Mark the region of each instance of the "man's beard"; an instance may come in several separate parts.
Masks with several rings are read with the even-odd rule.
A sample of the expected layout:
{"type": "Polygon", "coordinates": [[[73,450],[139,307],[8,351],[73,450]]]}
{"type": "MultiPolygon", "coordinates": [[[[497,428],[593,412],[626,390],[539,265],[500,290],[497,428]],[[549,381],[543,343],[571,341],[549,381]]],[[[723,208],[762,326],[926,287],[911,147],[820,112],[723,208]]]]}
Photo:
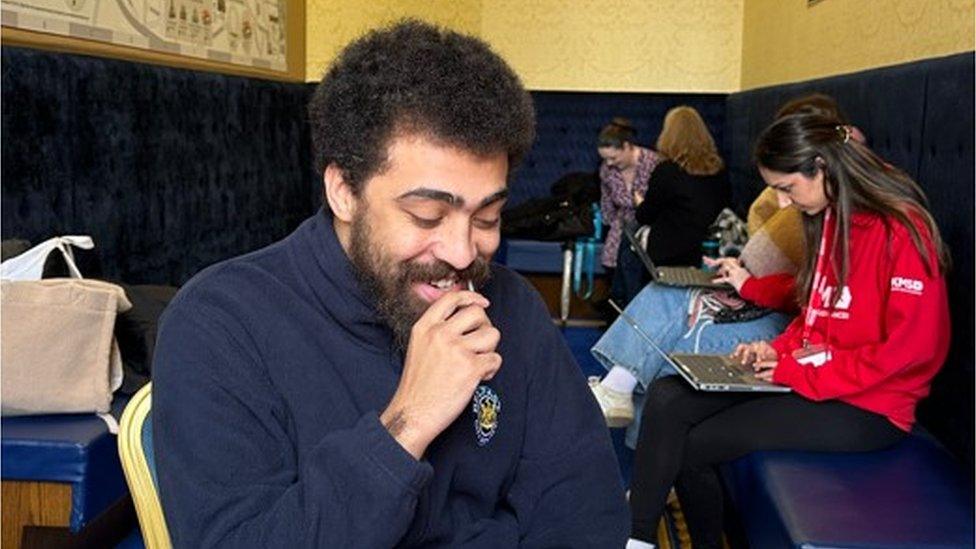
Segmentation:
{"type": "Polygon", "coordinates": [[[392,330],[399,350],[406,351],[412,327],[430,305],[416,294],[412,287],[414,283],[425,283],[452,278],[466,287],[469,280],[476,289],[483,286],[490,277],[489,261],[479,256],[466,268],[459,271],[443,261],[437,260],[431,263],[422,263],[414,261],[398,262],[391,257],[382,241],[374,241],[368,219],[368,211],[352,220],[349,256],[361,287],[369,299],[373,300],[379,314],[392,330]]]}

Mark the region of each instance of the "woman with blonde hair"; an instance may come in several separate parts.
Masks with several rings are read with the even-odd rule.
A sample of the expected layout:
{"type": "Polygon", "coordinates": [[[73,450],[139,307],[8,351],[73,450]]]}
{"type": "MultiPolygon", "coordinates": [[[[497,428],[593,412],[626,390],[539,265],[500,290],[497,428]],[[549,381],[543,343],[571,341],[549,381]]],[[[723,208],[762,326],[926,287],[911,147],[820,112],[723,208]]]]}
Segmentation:
{"type": "Polygon", "coordinates": [[[650,178],[645,196],[635,195],[635,201],[638,205],[635,216],[638,223],[650,226],[647,247],[648,255],[657,265],[700,265],[701,244],[710,225],[722,209],[730,204],[731,191],[724,169],[724,163],[716,148],[714,140],[698,112],[690,106],[678,106],[668,112],[656,145],[657,151],[665,160],[658,165],[650,178]]]}

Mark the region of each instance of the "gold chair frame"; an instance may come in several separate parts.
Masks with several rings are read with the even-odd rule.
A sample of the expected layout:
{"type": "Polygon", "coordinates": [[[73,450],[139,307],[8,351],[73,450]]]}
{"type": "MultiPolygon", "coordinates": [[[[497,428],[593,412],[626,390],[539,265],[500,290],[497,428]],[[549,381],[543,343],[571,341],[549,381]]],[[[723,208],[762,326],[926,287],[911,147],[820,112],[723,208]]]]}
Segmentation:
{"type": "Polygon", "coordinates": [[[155,484],[149,466],[142,441],[142,430],[151,410],[151,382],[137,392],[127,405],[121,417],[118,443],[121,462],[133,499],[146,549],[171,549],[172,545],[155,484]]]}

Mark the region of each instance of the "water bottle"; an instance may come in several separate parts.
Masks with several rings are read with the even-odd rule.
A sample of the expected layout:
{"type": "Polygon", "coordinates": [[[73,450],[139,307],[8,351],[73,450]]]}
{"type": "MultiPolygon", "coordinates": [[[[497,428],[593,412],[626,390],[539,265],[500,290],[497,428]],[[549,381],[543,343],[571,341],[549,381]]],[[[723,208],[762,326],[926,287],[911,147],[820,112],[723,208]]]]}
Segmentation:
{"type": "Polygon", "coordinates": [[[592,203],[591,207],[593,214],[595,231],[593,237],[597,241],[602,241],[602,236],[603,222],[602,211],[597,203],[592,203]]]}
{"type": "MultiPolygon", "coordinates": [[[[710,233],[702,242],[701,248],[702,250],[702,256],[714,259],[719,258],[720,233],[710,233]]],[[[703,259],[702,264],[702,268],[706,270],[712,270],[712,268],[707,265],[703,259]]]]}

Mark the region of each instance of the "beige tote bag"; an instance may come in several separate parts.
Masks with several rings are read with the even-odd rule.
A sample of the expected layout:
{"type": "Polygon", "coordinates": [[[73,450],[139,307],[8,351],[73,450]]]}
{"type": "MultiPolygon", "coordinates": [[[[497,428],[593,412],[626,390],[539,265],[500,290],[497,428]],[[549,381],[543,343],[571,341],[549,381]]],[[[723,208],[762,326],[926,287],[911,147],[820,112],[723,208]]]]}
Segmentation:
{"type": "Polygon", "coordinates": [[[35,281],[0,280],[0,400],[3,416],[56,413],[108,413],[113,394],[123,381],[121,357],[113,333],[117,313],[129,310],[132,306],[121,287],[103,281],[80,279],[47,279],[35,281]]]}

